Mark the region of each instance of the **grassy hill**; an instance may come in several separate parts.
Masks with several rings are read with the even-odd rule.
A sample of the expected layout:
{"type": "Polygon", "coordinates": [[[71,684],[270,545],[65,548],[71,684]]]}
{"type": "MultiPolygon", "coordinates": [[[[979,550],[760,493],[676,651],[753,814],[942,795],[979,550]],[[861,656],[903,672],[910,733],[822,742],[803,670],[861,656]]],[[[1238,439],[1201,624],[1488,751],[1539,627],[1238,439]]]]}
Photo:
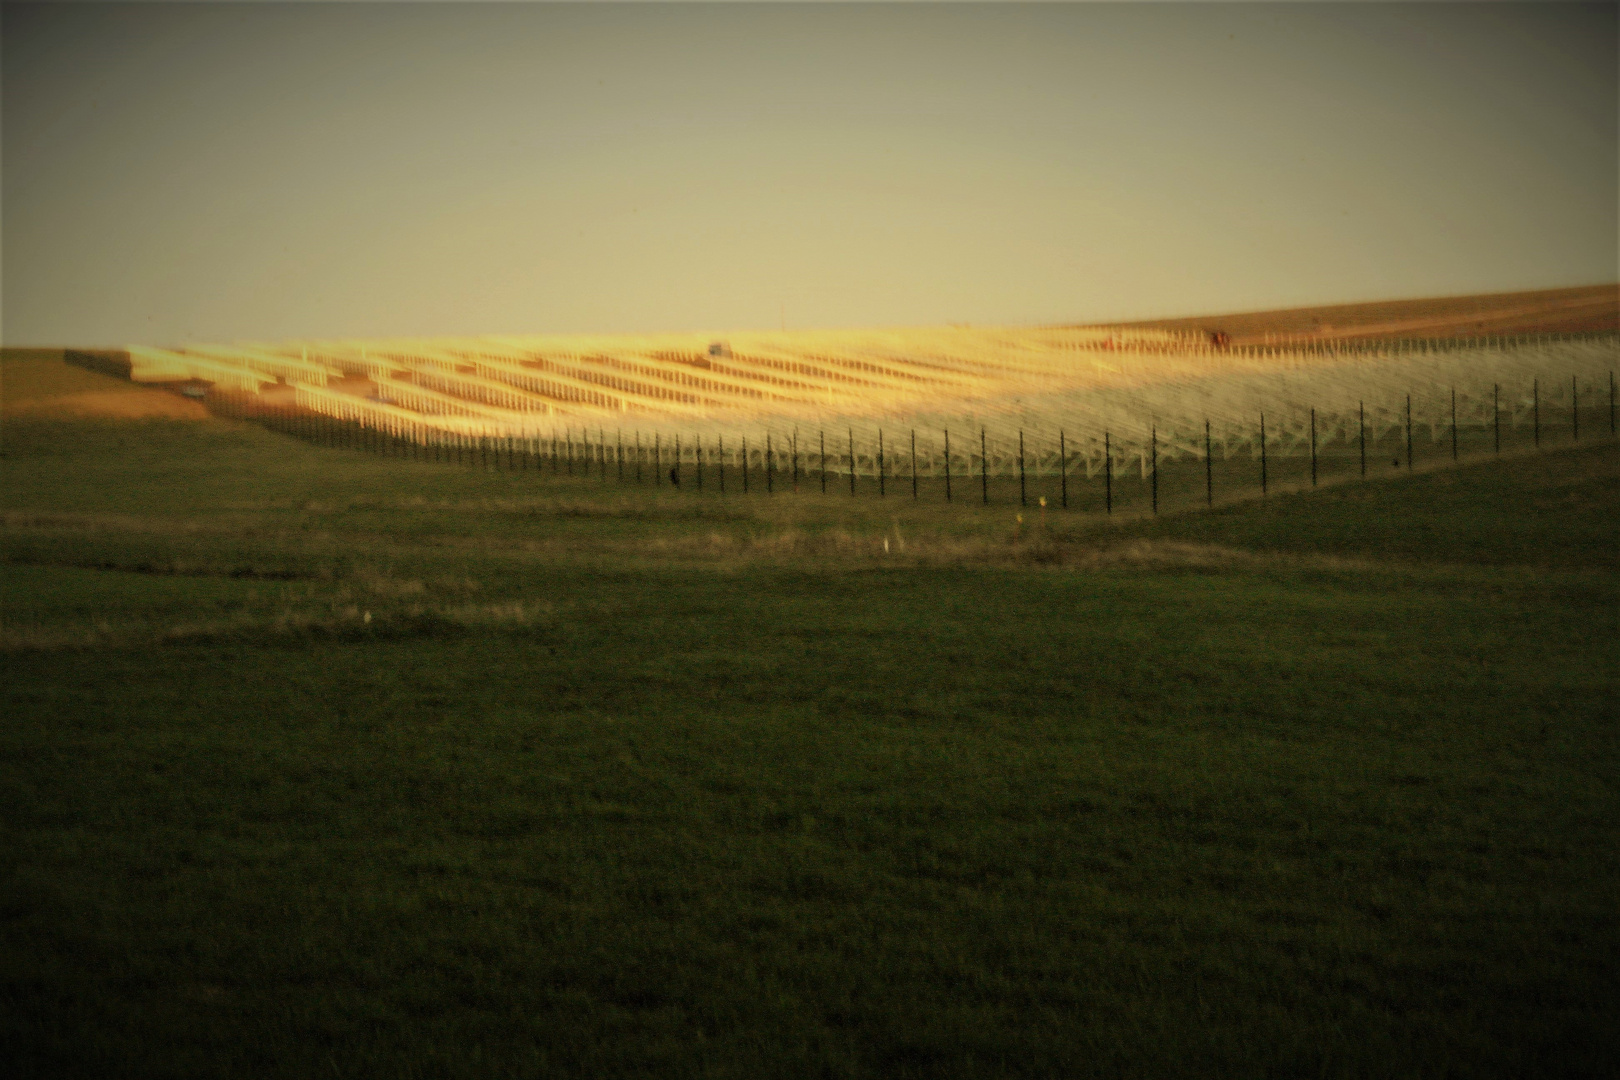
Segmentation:
{"type": "MultiPolygon", "coordinates": [[[[1149,519],[1035,513],[786,493],[725,496],[406,461],[322,447],[230,421],[16,409],[9,388],[3,430],[0,680],[0,1038],[21,1075],[874,1076],[1604,1074],[1620,1049],[1611,1020],[1620,996],[1620,741],[1613,722],[1620,660],[1620,451],[1611,443],[1149,519]]],[[[40,368],[31,402],[106,388],[58,385],[40,368]]]]}

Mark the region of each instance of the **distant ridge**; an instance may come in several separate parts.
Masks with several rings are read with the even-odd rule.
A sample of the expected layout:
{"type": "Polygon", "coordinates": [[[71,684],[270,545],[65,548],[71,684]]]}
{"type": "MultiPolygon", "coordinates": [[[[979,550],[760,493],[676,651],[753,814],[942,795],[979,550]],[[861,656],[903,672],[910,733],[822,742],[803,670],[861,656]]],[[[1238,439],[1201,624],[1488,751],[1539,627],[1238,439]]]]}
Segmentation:
{"type": "Polygon", "coordinates": [[[1560,289],[1385,301],[1283,309],[1098,325],[1177,331],[1224,332],[1234,345],[1289,341],[1364,340],[1416,337],[1468,337],[1493,334],[1560,333],[1620,330],[1620,283],[1560,289]]]}

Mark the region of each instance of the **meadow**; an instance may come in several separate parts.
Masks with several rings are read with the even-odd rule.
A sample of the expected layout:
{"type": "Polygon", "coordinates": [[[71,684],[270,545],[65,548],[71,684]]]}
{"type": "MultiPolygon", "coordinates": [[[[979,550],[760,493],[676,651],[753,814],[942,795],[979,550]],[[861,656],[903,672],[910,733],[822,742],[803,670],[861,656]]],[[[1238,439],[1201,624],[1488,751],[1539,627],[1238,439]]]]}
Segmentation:
{"type": "Polygon", "coordinates": [[[1297,474],[1270,494],[1197,509],[1195,477],[1175,513],[1146,514],[1138,489],[1120,513],[1029,511],[1003,486],[989,505],[624,485],[533,470],[473,469],[316,445],[249,423],[128,408],[51,406],[53,398],[161,394],[42,359],[6,361],[0,577],[0,1045],[23,1076],[1607,1076],[1620,1052],[1620,734],[1620,446],[1609,440],[1309,487],[1297,474]]]}

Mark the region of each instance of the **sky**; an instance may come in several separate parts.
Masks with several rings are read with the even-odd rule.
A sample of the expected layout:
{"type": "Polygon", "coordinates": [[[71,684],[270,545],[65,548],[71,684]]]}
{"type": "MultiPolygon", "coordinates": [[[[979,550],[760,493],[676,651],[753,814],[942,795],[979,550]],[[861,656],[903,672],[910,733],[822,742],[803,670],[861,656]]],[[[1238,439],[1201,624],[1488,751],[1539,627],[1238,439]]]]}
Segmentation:
{"type": "Polygon", "coordinates": [[[170,343],[251,339],[1091,322],[1600,283],[1620,279],[1620,28],[1615,4],[475,4],[5,4],[0,11],[0,338],[6,345],[170,343]]]}

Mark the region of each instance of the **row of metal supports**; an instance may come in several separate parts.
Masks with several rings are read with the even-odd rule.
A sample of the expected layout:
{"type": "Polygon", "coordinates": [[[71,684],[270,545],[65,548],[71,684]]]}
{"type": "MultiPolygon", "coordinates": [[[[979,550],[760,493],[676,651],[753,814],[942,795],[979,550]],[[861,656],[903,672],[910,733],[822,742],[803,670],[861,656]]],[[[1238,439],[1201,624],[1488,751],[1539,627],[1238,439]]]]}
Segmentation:
{"type": "MultiPolygon", "coordinates": [[[[239,405],[241,415],[275,418],[276,425],[314,441],[410,456],[417,460],[489,466],[492,450],[497,468],[504,448],[509,469],[542,468],[545,455],[534,453],[528,439],[519,453],[517,439],[468,436],[447,440],[403,439],[372,426],[298,408],[266,407],[243,395],[239,405]]],[[[643,483],[647,449],[652,453],[654,485],[661,485],[666,478],[675,486],[682,484],[682,457],[679,437],[674,438],[672,468],[665,474],[662,435],[655,434],[651,448],[644,448],[639,431],[629,455],[621,434],[610,454],[603,431],[594,450],[586,437],[577,445],[586,450],[586,476],[594,463],[605,481],[611,458],[619,481],[625,482],[627,462],[633,467],[635,483],[643,483]]],[[[550,438],[551,472],[573,475],[578,456],[572,434],[550,438]]],[[[1105,429],[1103,443],[1105,510],[1113,511],[1113,434],[1105,429]]],[[[1260,483],[1262,496],[1268,492],[1270,479],[1266,416],[1258,416],[1260,483]]],[[[1149,471],[1152,510],[1157,513],[1159,484],[1157,424],[1150,426],[1149,471]]],[[[1204,420],[1205,504],[1213,506],[1213,446],[1211,421],[1204,420]]],[[[886,497],[890,477],[884,432],[877,431],[876,468],[879,498],[886,497]]],[[[767,433],[763,456],[766,493],[774,493],[780,451],[767,433]]],[[[1310,408],[1308,429],[1311,485],[1319,483],[1317,409],[1310,408]]],[[[1058,430],[1060,506],[1069,507],[1066,431],[1058,430]]],[[[980,501],[990,504],[987,428],[980,426],[980,501]]],[[[1406,467],[1410,470],[1414,461],[1412,398],[1408,392],[1404,400],[1403,420],[1406,467]]],[[[1358,402],[1358,456],[1361,477],[1367,474],[1367,428],[1365,402],[1358,402]]],[[[1017,460],[1020,506],[1028,506],[1025,435],[1019,429],[1017,460]]],[[[944,429],[944,492],[946,502],[954,501],[950,430],[944,429]]],[[[1540,379],[1532,380],[1532,429],[1534,446],[1541,447],[1540,379]]],[[[1492,409],[1493,451],[1501,453],[1500,384],[1493,384],[1492,409]]],[[[910,429],[910,484],[913,500],[920,499],[916,430],[910,429]]],[[[852,427],[848,431],[848,483],[851,496],[857,495],[856,443],[852,427]]],[[[718,491],[727,490],[724,437],[717,438],[714,460],[718,491]]],[[[830,474],[825,430],[819,432],[819,486],[826,493],[830,474]]],[[[1453,461],[1459,456],[1456,390],[1450,390],[1450,445],[1453,461]]],[[[1572,440],[1580,441],[1579,380],[1572,376],[1571,413],[1572,440]]],[[[740,469],[743,493],[752,487],[747,437],[741,439],[740,469]]],[[[694,446],[695,488],[703,491],[705,456],[701,439],[694,446]]],[[[789,452],[793,490],[799,489],[801,456],[796,434],[789,452]]],[[[1613,372],[1609,376],[1609,431],[1616,433],[1616,386],[1613,372]]],[[[973,456],[969,455],[966,478],[971,481],[973,456]]]]}

